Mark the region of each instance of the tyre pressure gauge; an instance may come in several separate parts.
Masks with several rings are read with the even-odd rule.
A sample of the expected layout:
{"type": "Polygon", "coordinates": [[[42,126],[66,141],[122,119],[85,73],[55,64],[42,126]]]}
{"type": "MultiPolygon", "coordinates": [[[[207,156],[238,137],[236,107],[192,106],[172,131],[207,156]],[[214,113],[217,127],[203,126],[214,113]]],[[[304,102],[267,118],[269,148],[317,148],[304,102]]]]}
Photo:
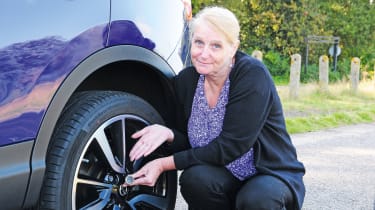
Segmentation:
{"type": "Polygon", "coordinates": [[[134,177],[130,175],[127,175],[125,178],[125,182],[128,186],[129,185],[133,184],[134,180],[134,177]]]}

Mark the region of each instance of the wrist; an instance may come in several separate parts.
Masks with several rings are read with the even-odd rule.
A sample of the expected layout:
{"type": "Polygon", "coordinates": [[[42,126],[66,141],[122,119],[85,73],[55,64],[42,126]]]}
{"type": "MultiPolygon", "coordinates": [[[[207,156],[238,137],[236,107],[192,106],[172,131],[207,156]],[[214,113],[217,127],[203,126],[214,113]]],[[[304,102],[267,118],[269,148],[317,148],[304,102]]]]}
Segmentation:
{"type": "Polygon", "coordinates": [[[162,170],[165,171],[173,170],[176,169],[174,161],[173,156],[170,156],[166,157],[160,158],[162,170]]]}

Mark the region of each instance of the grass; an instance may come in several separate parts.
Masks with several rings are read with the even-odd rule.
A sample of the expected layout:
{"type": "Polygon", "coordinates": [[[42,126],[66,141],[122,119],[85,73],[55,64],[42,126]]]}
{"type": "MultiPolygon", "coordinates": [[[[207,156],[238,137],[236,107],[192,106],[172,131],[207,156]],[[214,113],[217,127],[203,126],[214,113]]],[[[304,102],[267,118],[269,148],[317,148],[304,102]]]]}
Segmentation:
{"type": "Polygon", "coordinates": [[[342,83],[330,84],[327,92],[320,92],[318,84],[301,84],[298,99],[291,99],[289,96],[289,86],[278,86],[278,90],[283,106],[286,119],[287,128],[290,134],[307,132],[347,125],[370,122],[375,122],[375,85],[373,81],[366,82],[361,82],[357,91],[355,94],[351,91],[349,83],[342,83]]]}

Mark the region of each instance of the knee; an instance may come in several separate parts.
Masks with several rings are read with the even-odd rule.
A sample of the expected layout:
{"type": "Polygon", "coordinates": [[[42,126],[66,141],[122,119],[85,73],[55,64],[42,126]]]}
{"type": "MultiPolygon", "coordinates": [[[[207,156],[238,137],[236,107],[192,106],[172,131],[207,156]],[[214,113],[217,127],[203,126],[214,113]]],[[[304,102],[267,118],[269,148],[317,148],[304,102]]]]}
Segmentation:
{"type": "Polygon", "coordinates": [[[238,193],[236,197],[236,209],[241,210],[264,210],[277,209],[281,209],[280,207],[276,209],[274,205],[273,207],[273,202],[271,202],[271,198],[265,194],[257,193],[247,193],[249,194],[242,193],[238,193]]]}
{"type": "Polygon", "coordinates": [[[192,193],[196,196],[203,196],[201,197],[213,195],[222,196],[223,194],[234,193],[237,185],[238,185],[235,178],[232,178],[232,175],[224,168],[222,169],[214,167],[203,165],[198,165],[187,169],[181,174],[180,179],[181,192],[183,195],[192,193]],[[212,176],[213,173],[216,176],[212,176]]]}
{"type": "Polygon", "coordinates": [[[186,169],[180,176],[180,190],[182,195],[191,208],[198,209],[207,209],[224,210],[233,209],[235,196],[236,193],[241,184],[226,168],[222,167],[218,167],[203,165],[199,165],[186,169]]]}
{"type": "Polygon", "coordinates": [[[195,194],[200,193],[198,194],[203,194],[202,196],[209,191],[208,186],[210,184],[210,180],[209,176],[201,171],[199,166],[196,166],[191,168],[187,169],[182,173],[180,177],[180,181],[181,193],[184,194],[191,194],[191,193],[195,194]]]}
{"type": "Polygon", "coordinates": [[[188,169],[184,170],[182,174],[180,175],[179,182],[181,188],[181,192],[184,196],[187,193],[192,192],[194,192],[193,193],[198,191],[200,183],[202,183],[202,180],[197,180],[202,178],[199,176],[199,172],[191,168],[188,169]]]}
{"type": "Polygon", "coordinates": [[[293,204],[293,197],[292,193],[287,185],[280,180],[274,177],[268,176],[259,176],[249,180],[242,188],[241,188],[236,197],[236,209],[241,210],[248,210],[255,209],[260,210],[265,209],[269,210],[278,209],[276,210],[285,209],[292,209],[290,208],[293,204]]]}

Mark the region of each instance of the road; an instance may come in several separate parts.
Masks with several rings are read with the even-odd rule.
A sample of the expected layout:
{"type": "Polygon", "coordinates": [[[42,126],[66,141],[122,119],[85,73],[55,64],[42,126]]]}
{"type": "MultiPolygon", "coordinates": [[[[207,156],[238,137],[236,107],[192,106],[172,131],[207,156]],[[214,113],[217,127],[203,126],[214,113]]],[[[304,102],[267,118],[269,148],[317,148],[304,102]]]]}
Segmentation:
{"type": "MultiPolygon", "coordinates": [[[[304,178],[306,189],[306,196],[302,210],[375,210],[375,121],[374,123],[362,124],[347,126],[315,132],[292,135],[292,140],[296,147],[299,160],[303,162],[306,168],[306,174],[304,178]]],[[[176,210],[186,210],[187,206],[179,193],[176,205],[176,210]]]]}

